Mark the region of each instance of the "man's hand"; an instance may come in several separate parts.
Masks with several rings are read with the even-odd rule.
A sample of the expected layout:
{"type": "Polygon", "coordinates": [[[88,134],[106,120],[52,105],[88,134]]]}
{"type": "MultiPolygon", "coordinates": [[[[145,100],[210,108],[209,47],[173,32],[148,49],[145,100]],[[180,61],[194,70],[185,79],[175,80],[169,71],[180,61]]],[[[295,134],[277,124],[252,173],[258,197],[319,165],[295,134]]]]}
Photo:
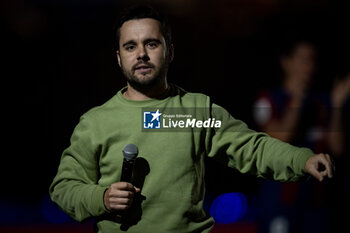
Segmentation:
{"type": "Polygon", "coordinates": [[[110,185],[110,186],[106,191],[104,195],[104,204],[108,210],[114,210],[121,211],[130,208],[131,204],[132,204],[135,193],[141,192],[140,191],[140,189],[135,187],[131,183],[123,182],[118,182],[110,185]]]}
{"type": "Polygon", "coordinates": [[[334,170],[334,165],[329,155],[327,154],[315,154],[306,161],[305,167],[306,171],[320,181],[323,181],[325,177],[332,178],[334,170]]]}

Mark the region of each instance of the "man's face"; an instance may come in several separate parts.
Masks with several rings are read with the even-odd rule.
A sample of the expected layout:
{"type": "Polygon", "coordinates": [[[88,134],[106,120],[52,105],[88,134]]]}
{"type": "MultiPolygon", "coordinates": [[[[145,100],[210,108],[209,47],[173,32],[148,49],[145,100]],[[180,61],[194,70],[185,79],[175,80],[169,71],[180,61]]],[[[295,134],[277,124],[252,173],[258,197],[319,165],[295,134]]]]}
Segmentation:
{"type": "Polygon", "coordinates": [[[155,85],[164,79],[165,79],[169,62],[167,58],[167,50],[165,40],[160,30],[160,24],[157,20],[149,18],[142,19],[138,19],[126,21],[120,28],[120,32],[119,49],[117,53],[118,62],[129,84],[136,89],[146,89],[155,85]]]}

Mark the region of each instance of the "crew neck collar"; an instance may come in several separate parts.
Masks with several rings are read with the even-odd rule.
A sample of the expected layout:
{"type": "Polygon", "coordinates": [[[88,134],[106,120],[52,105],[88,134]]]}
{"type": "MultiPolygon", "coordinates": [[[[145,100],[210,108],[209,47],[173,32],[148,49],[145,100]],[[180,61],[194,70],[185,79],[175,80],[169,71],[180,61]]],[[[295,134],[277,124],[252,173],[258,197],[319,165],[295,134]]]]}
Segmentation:
{"type": "Polygon", "coordinates": [[[168,101],[169,98],[173,96],[176,91],[176,88],[172,85],[170,83],[167,91],[166,94],[164,94],[162,98],[153,98],[145,100],[131,100],[125,97],[123,94],[127,89],[127,86],[126,86],[119,91],[118,90],[117,96],[119,100],[123,103],[134,106],[148,106],[161,104],[167,101],[168,101]]]}

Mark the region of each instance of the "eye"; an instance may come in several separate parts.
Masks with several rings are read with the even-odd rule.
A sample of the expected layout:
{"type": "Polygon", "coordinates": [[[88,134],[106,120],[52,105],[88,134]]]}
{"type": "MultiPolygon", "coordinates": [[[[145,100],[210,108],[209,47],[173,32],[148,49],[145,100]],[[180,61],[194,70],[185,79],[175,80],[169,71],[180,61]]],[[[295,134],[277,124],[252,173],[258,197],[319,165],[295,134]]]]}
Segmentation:
{"type": "Polygon", "coordinates": [[[158,47],[158,43],[156,42],[149,42],[148,44],[147,42],[147,47],[151,49],[153,49],[157,47],[158,47]]]}
{"type": "Polygon", "coordinates": [[[130,52],[134,50],[135,50],[136,46],[132,45],[127,45],[125,48],[125,50],[130,51],[130,52]]]}

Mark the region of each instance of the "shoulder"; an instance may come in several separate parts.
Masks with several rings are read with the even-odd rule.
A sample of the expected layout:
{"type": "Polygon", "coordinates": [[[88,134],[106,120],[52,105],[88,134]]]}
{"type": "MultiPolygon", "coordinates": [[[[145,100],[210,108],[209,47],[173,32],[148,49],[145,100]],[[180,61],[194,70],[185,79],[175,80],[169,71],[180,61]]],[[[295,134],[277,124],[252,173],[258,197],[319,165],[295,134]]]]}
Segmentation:
{"type": "Polygon", "coordinates": [[[92,120],[92,121],[97,120],[104,120],[104,118],[109,116],[112,112],[117,111],[119,107],[117,94],[116,94],[104,103],[98,106],[93,107],[87,111],[83,114],[82,113],[81,119],[92,120]]]}
{"type": "Polygon", "coordinates": [[[179,98],[183,105],[187,105],[195,107],[206,107],[210,106],[211,101],[209,96],[205,94],[201,93],[191,92],[185,90],[177,85],[171,84],[172,87],[175,92],[177,98],[179,98]]]}

